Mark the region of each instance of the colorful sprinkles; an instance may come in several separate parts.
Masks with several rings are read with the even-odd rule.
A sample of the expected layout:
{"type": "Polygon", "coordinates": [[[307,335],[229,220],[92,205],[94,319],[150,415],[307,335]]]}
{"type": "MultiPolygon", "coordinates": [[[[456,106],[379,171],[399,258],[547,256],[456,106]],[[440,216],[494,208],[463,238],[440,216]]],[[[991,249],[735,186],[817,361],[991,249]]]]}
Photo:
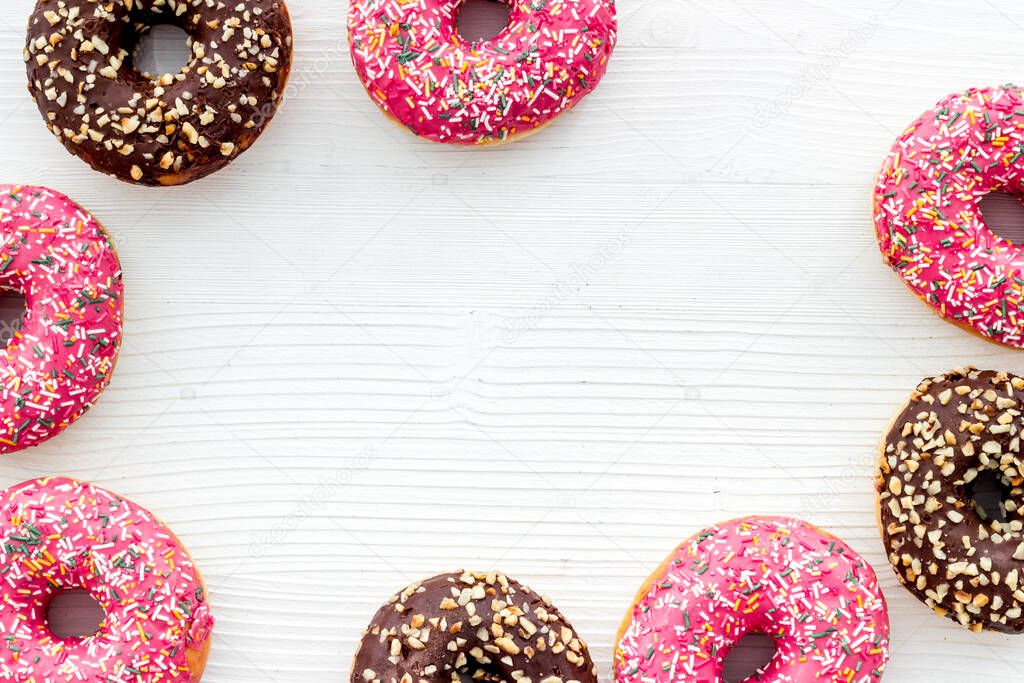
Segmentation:
{"type": "Polygon", "coordinates": [[[984,629],[1012,633],[1024,633],[1024,511],[1017,506],[1024,493],[1024,461],[1020,439],[1024,429],[1024,378],[1007,372],[981,371],[968,366],[921,382],[885,436],[878,480],[879,501],[883,535],[890,562],[904,586],[936,612],[976,632],[984,629]],[[976,485],[986,480],[995,495],[990,510],[975,502],[976,485]]]}
{"type": "Polygon", "coordinates": [[[550,601],[501,573],[457,571],[412,584],[390,599],[376,614],[363,637],[353,663],[351,683],[407,683],[433,681],[477,681],[485,683],[598,683],[596,668],[586,644],[550,601]]]}
{"type": "Polygon", "coordinates": [[[456,26],[461,0],[352,0],[348,16],[351,53],[356,69],[371,98],[385,111],[416,134],[436,142],[466,144],[501,142],[535,131],[575,105],[595,88],[604,74],[616,41],[617,20],[613,0],[515,0],[510,3],[509,23],[503,31],[490,40],[469,43],[461,38],[456,26]]]}
{"type": "Polygon", "coordinates": [[[107,234],[93,216],[62,194],[41,187],[0,185],[0,288],[17,291],[25,297],[27,311],[9,344],[0,353],[0,403],[0,454],[37,445],[59,433],[89,410],[110,380],[122,340],[123,290],[119,260],[107,234]]]}
{"type": "Polygon", "coordinates": [[[722,682],[724,658],[747,633],[770,635],[776,642],[776,654],[757,680],[774,682],[823,681],[850,683],[869,683],[881,679],[889,654],[889,624],[886,604],[871,566],[838,540],[797,519],[756,516],[721,524],[697,535],[679,547],[653,576],[631,611],[615,652],[615,680],[619,683],[673,683],[722,682]]]}
{"type": "Polygon", "coordinates": [[[60,478],[26,482],[5,491],[2,502],[0,564],[3,569],[0,591],[0,678],[7,681],[50,683],[77,681],[103,683],[192,683],[201,673],[190,668],[202,664],[198,653],[211,634],[213,623],[201,580],[189,556],[171,532],[148,512],[114,494],[88,484],[60,478]],[[46,614],[50,598],[63,589],[86,589],[105,611],[106,617],[95,634],[79,638],[56,638],[47,627],[46,614]]]}
{"type": "Polygon", "coordinates": [[[1021,247],[996,235],[985,223],[979,204],[988,193],[1001,190],[1020,195],[1024,190],[1024,95],[1016,85],[1005,86],[969,90],[948,96],[911,125],[895,143],[878,178],[874,195],[876,231],[881,250],[890,265],[912,290],[943,317],[1008,346],[1024,347],[1024,254],[1021,247]]]}

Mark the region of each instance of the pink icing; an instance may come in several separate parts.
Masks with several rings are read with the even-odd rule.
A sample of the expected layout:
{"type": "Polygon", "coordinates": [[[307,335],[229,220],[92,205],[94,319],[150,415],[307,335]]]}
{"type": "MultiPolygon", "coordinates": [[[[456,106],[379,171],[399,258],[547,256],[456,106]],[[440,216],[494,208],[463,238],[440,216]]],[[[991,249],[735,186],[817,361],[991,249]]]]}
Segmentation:
{"type": "Polygon", "coordinates": [[[59,433],[89,409],[110,380],[121,343],[123,290],[119,260],[103,228],[90,214],[62,194],[40,187],[1,185],[0,190],[0,288],[19,291],[25,297],[27,309],[21,328],[0,355],[0,454],[39,444],[59,433]]]}
{"type": "Polygon", "coordinates": [[[460,38],[455,23],[463,0],[352,0],[348,20],[352,58],[363,83],[374,102],[416,134],[437,142],[468,144],[507,140],[542,126],[575,105],[598,85],[616,41],[617,20],[613,0],[509,0],[510,12],[508,27],[492,39],[469,44],[460,38]]]}
{"type": "Polygon", "coordinates": [[[0,531],[2,538],[0,596],[0,679],[44,683],[79,681],[110,683],[189,683],[199,678],[189,671],[185,651],[202,647],[213,625],[200,578],[189,556],[171,532],[145,510],[103,489],[67,479],[55,478],[25,482],[5,491],[1,500],[0,531]],[[57,638],[50,633],[46,620],[47,604],[57,591],[74,588],[86,589],[105,609],[106,617],[97,634],[79,638],[57,638]]]}
{"type": "Polygon", "coordinates": [[[749,632],[773,636],[777,651],[759,680],[776,683],[822,682],[866,683],[880,679],[888,658],[889,623],[886,605],[872,568],[847,546],[800,520],[775,517],[755,517],[728,522],[705,530],[674,551],[632,611],[632,619],[614,653],[616,683],[692,683],[721,682],[724,656],[749,632]]]}
{"type": "Polygon", "coordinates": [[[948,96],[912,124],[896,142],[878,178],[874,195],[876,233],[886,260],[912,290],[941,315],[954,322],[969,326],[984,336],[1014,347],[1024,347],[1024,315],[1024,255],[1021,248],[990,231],[980,211],[980,200],[992,191],[1003,190],[1018,196],[1024,195],[1024,98],[1018,87],[1005,86],[970,90],[948,96]]]}

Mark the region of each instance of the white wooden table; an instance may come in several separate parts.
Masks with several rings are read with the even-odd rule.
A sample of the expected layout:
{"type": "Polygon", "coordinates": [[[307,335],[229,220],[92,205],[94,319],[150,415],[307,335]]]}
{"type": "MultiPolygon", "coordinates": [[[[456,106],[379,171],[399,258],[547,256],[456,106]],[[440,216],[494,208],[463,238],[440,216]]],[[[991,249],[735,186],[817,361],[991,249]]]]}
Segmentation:
{"type": "Polygon", "coordinates": [[[590,642],[606,681],[617,624],[639,582],[675,544],[708,523],[752,513],[797,514],[841,536],[875,564],[890,601],[895,643],[886,681],[1019,681],[1024,675],[1024,639],[965,633],[933,615],[899,587],[886,562],[876,526],[871,478],[877,437],[919,378],[965,363],[1024,372],[1024,356],[969,336],[931,315],[879,261],[869,217],[872,176],[898,131],[948,91],[1024,78],[1024,4],[1010,0],[620,0],[621,41],[604,83],[579,109],[531,140],[500,149],[457,149],[421,142],[385,120],[364,94],[347,57],[342,0],[290,0],[297,43],[292,96],[260,142],[227,170],[189,187],[159,190],[130,187],[96,174],[63,150],[47,131],[26,92],[21,43],[32,0],[0,3],[0,162],[4,181],[45,184],[77,198],[106,224],[119,246],[128,290],[126,340],[114,381],[94,411],[52,443],[0,460],[3,486],[46,473],[77,476],[118,491],[158,513],[185,541],[207,578],[218,623],[206,681],[343,682],[361,630],[383,599],[412,579],[459,567],[498,567],[551,596],[590,642]]]}

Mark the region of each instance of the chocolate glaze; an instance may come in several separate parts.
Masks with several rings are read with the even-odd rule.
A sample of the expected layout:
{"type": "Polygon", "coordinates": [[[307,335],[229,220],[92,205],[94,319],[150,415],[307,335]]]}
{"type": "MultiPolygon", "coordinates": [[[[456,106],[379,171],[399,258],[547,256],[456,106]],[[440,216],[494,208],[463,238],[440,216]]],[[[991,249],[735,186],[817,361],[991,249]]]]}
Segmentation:
{"type": "Polygon", "coordinates": [[[585,645],[562,615],[546,599],[499,573],[458,572],[414,583],[393,597],[378,611],[365,633],[352,666],[351,683],[408,683],[452,681],[483,681],[491,683],[597,683],[596,668],[585,645]]]}
{"type": "Polygon", "coordinates": [[[25,55],[30,90],[50,130],[70,151],[98,170],[126,181],[149,185],[174,185],[190,182],[222,168],[252,144],[276,112],[290,71],[292,40],[290,20],[283,0],[240,0],[236,2],[208,2],[204,0],[39,0],[29,23],[25,55]],[[178,73],[149,77],[133,67],[133,53],[141,35],[155,24],[176,24],[189,34],[190,62],[178,73]]]}
{"type": "Polygon", "coordinates": [[[1024,632],[1024,525],[1021,444],[1024,379],[1009,373],[964,368],[921,382],[885,436],[878,480],[881,528],[890,561],[904,586],[938,613],[976,631],[984,629],[1012,633],[1024,632]],[[1001,481],[1005,510],[993,519],[972,500],[972,489],[986,473],[1001,481]]]}

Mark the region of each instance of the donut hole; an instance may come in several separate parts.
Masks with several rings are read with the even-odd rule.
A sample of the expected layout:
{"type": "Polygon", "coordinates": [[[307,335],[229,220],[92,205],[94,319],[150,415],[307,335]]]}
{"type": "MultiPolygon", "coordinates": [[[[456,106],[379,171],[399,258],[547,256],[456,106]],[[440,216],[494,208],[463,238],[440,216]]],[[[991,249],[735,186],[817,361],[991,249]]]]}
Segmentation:
{"type": "Polygon", "coordinates": [[[463,40],[471,43],[484,42],[492,39],[502,32],[508,25],[510,14],[509,5],[499,0],[464,0],[458,11],[456,24],[459,35],[463,40]]]}
{"type": "Polygon", "coordinates": [[[966,495],[973,503],[977,513],[983,520],[1003,523],[1007,521],[1007,512],[1006,503],[1010,496],[1010,488],[998,471],[990,468],[979,472],[976,478],[966,486],[966,495]]]}
{"type": "Polygon", "coordinates": [[[106,616],[103,608],[88,591],[80,589],[66,589],[58,592],[53,596],[48,606],[46,617],[49,630],[56,638],[83,638],[93,635],[99,631],[106,616]]]}
{"type": "Polygon", "coordinates": [[[1024,205],[1021,198],[1004,190],[997,190],[986,195],[980,202],[980,211],[990,231],[1002,238],[1018,245],[1024,246],[1024,205]]]}
{"type": "Polygon", "coordinates": [[[25,296],[18,290],[0,289],[0,342],[5,346],[10,343],[15,333],[22,329],[28,312],[25,296]]]}
{"type": "Polygon", "coordinates": [[[172,24],[158,23],[151,26],[143,27],[131,52],[134,66],[139,73],[147,77],[180,73],[190,62],[192,53],[188,33],[180,27],[172,24]]]}
{"type": "Polygon", "coordinates": [[[739,683],[753,679],[764,672],[774,657],[777,649],[776,644],[771,636],[761,633],[748,633],[737,642],[726,655],[723,661],[723,680],[727,683],[739,683]]]}

